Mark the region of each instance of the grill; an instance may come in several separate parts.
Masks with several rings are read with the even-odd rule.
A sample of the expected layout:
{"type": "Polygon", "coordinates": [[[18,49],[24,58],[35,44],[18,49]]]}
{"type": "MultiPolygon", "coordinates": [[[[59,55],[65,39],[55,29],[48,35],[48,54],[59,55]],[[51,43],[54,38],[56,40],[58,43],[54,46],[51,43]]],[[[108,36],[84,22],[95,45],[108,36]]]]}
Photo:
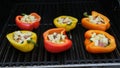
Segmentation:
{"type": "Polygon", "coordinates": [[[75,2],[73,3],[69,2],[49,3],[21,3],[15,4],[6,22],[6,23],[3,28],[0,35],[0,66],[3,67],[9,66],[7,67],[16,66],[31,66],[50,67],[74,67],[100,66],[107,66],[120,65],[120,36],[117,35],[120,35],[120,33],[117,31],[120,31],[120,30],[117,26],[116,22],[120,21],[119,18],[118,20],[120,14],[118,11],[115,16],[114,12],[116,12],[113,10],[110,12],[104,8],[103,7],[99,2],[95,1],[83,1],[79,2],[75,2]],[[86,51],[83,43],[84,39],[84,33],[87,29],[81,26],[81,21],[80,21],[83,16],[83,13],[86,11],[90,13],[93,10],[98,11],[103,14],[110,18],[111,22],[111,26],[109,30],[107,30],[107,32],[114,36],[116,40],[117,48],[113,52],[105,54],[93,54],[89,53],[86,51]],[[34,48],[33,51],[32,51],[28,53],[24,53],[17,50],[13,47],[11,45],[5,36],[9,33],[20,29],[15,25],[15,19],[14,21],[16,15],[23,13],[29,14],[31,12],[36,12],[41,15],[42,18],[40,27],[37,29],[32,31],[36,33],[37,33],[38,37],[38,42],[37,42],[39,46],[34,48]],[[60,16],[61,15],[69,15],[78,18],[79,20],[75,29],[69,32],[67,32],[68,37],[73,41],[73,45],[71,49],[61,53],[54,54],[50,53],[45,50],[43,40],[43,35],[42,37],[43,32],[51,28],[54,28],[53,19],[58,16],[60,16]]]}

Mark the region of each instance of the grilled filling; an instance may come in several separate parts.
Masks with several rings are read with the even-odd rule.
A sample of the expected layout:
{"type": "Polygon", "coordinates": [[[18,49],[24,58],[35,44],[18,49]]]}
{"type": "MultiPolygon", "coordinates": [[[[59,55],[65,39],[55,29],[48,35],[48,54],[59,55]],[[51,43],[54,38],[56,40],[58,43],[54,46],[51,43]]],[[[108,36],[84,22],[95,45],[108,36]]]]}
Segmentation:
{"type": "Polygon", "coordinates": [[[91,38],[90,39],[93,43],[94,41],[95,46],[99,46],[104,47],[108,46],[110,41],[109,40],[107,37],[104,36],[106,35],[93,33],[91,38]]]}
{"type": "Polygon", "coordinates": [[[53,34],[49,34],[48,37],[49,41],[50,41],[54,43],[64,43],[64,41],[66,37],[64,34],[60,33],[58,33],[54,32],[53,34]]]}
{"type": "Polygon", "coordinates": [[[13,38],[16,42],[21,44],[26,40],[30,40],[32,38],[30,36],[33,34],[31,32],[23,33],[20,31],[16,31],[15,33],[14,31],[13,38]]]}
{"type": "Polygon", "coordinates": [[[72,19],[71,19],[68,17],[64,18],[60,17],[58,19],[58,23],[65,24],[69,25],[72,24],[72,19]]]}
{"type": "Polygon", "coordinates": [[[36,20],[35,16],[29,15],[24,15],[21,19],[22,22],[27,23],[32,23],[36,21],[36,20]]]}
{"type": "Polygon", "coordinates": [[[89,15],[89,20],[91,23],[98,24],[104,24],[105,23],[103,19],[99,16],[94,16],[96,17],[90,16],[89,15]]]}

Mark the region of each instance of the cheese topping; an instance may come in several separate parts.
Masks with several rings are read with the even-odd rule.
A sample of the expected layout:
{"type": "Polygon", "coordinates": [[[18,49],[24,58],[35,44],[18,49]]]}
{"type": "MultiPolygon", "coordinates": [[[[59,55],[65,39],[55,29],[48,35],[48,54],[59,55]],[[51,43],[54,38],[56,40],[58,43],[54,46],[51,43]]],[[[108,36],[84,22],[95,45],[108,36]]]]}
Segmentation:
{"type": "Polygon", "coordinates": [[[69,25],[70,23],[71,25],[72,21],[69,17],[63,18],[59,17],[58,20],[59,23],[64,24],[64,23],[69,25]]]}
{"type": "Polygon", "coordinates": [[[29,15],[24,15],[21,19],[22,22],[27,23],[33,23],[35,20],[36,22],[36,20],[35,16],[29,15]]]}
{"type": "Polygon", "coordinates": [[[106,37],[104,36],[106,35],[93,33],[91,38],[90,39],[93,43],[94,41],[95,46],[100,46],[104,47],[108,45],[109,43],[109,39],[106,37]]]}
{"type": "Polygon", "coordinates": [[[30,40],[31,38],[29,37],[33,34],[31,32],[23,33],[21,31],[17,31],[13,33],[13,39],[18,43],[23,43],[25,39],[26,40],[30,40]]]}
{"type": "Polygon", "coordinates": [[[89,21],[92,23],[96,24],[100,24],[104,23],[104,20],[99,16],[94,16],[96,17],[90,16],[89,17],[89,21]]]}
{"type": "Polygon", "coordinates": [[[48,37],[49,40],[54,43],[64,43],[65,38],[66,36],[61,33],[61,34],[54,32],[53,34],[49,34],[48,37]]]}

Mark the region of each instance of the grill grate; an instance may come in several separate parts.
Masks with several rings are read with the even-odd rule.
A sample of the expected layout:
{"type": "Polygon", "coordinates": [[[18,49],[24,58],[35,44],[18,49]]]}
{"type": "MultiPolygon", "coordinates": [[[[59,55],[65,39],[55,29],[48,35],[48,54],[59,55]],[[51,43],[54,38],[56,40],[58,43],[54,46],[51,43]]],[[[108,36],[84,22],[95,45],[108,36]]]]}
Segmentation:
{"type": "Polygon", "coordinates": [[[98,2],[94,1],[88,1],[90,2],[84,1],[79,3],[78,2],[74,3],[52,3],[24,3],[16,4],[11,13],[4,27],[0,36],[0,66],[4,67],[5,66],[32,66],[37,65],[35,66],[54,65],[72,65],[77,64],[78,66],[84,64],[83,66],[95,66],[93,65],[87,65],[90,64],[94,64],[99,63],[97,64],[114,63],[120,63],[120,42],[120,37],[116,36],[119,35],[119,34],[116,29],[113,23],[114,23],[114,19],[115,15],[113,13],[113,16],[110,16],[111,20],[111,24],[112,24],[111,28],[106,32],[108,32],[114,36],[116,40],[117,46],[116,50],[111,53],[103,54],[91,54],[86,51],[84,47],[83,40],[84,42],[84,32],[87,30],[81,26],[81,24],[80,20],[83,16],[82,17],[82,13],[86,11],[89,12],[93,10],[95,10],[105,14],[106,15],[111,13],[113,12],[105,12],[105,9],[101,7],[101,6],[98,2]],[[8,40],[5,38],[6,34],[20,29],[15,25],[15,21],[14,20],[16,15],[23,13],[29,13],[31,12],[36,12],[40,14],[42,18],[40,27],[37,29],[33,31],[36,32],[38,36],[38,47],[34,48],[34,50],[28,53],[23,53],[19,51],[12,47],[8,40]],[[44,49],[43,38],[42,36],[43,32],[47,30],[48,29],[53,28],[55,27],[52,22],[55,17],[59,16],[60,15],[68,15],[73,16],[79,19],[78,23],[75,29],[69,32],[67,32],[68,37],[73,41],[73,45],[71,49],[67,51],[60,53],[56,54],[52,54],[48,52],[44,49]]]}

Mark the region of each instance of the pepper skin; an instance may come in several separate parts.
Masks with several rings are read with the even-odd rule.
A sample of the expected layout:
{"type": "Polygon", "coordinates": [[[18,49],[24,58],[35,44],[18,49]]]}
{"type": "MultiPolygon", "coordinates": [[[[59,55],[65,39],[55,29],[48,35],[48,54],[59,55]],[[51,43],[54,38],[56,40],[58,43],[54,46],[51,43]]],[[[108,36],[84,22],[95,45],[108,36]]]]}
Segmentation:
{"type": "Polygon", "coordinates": [[[43,34],[44,40],[44,44],[45,48],[48,52],[55,53],[59,53],[67,50],[71,48],[72,46],[72,41],[69,39],[68,38],[65,32],[65,29],[63,28],[53,28],[51,29],[50,29],[44,32],[43,34]],[[62,33],[67,37],[64,39],[64,43],[55,43],[51,42],[48,38],[48,35],[54,33],[54,32],[58,33],[62,33]]]}
{"type": "Polygon", "coordinates": [[[110,28],[110,22],[109,24],[110,21],[107,17],[95,11],[92,11],[92,16],[94,17],[99,16],[103,19],[104,23],[98,24],[92,23],[90,22],[88,17],[85,17],[81,19],[81,22],[82,26],[86,28],[87,29],[100,30],[106,31],[106,30],[110,28]]]}
{"type": "Polygon", "coordinates": [[[28,42],[28,40],[24,40],[24,42],[22,43],[18,43],[14,40],[13,35],[14,32],[7,34],[6,36],[8,40],[12,45],[13,47],[22,52],[29,52],[33,50],[34,46],[35,45],[37,41],[37,37],[36,33],[30,31],[22,30],[21,31],[22,33],[26,33],[31,32],[33,34],[29,37],[32,39],[28,42]],[[32,41],[32,42],[31,43],[31,41],[32,41]]]}
{"type": "Polygon", "coordinates": [[[34,12],[32,13],[30,13],[30,15],[35,17],[36,20],[33,22],[26,23],[21,21],[21,18],[24,16],[20,15],[16,16],[15,21],[17,26],[21,29],[26,30],[30,30],[37,29],[38,28],[40,24],[41,16],[34,12]]]}
{"type": "Polygon", "coordinates": [[[68,31],[73,30],[75,28],[78,21],[78,19],[71,16],[60,16],[54,19],[54,24],[56,27],[65,28],[67,32],[68,31]],[[66,18],[66,17],[70,18],[72,21],[72,23],[70,24],[63,23],[59,23],[58,20],[60,18],[66,18]]]}
{"type": "Polygon", "coordinates": [[[116,49],[116,45],[115,38],[113,36],[106,32],[99,30],[88,30],[87,32],[86,30],[84,37],[85,35],[85,39],[84,44],[87,51],[91,53],[96,53],[94,54],[99,53],[108,53],[114,51],[116,49]],[[90,39],[93,33],[100,34],[102,34],[106,36],[109,40],[109,44],[107,46],[103,47],[99,46],[95,46],[95,43],[92,41],[90,39]]]}

